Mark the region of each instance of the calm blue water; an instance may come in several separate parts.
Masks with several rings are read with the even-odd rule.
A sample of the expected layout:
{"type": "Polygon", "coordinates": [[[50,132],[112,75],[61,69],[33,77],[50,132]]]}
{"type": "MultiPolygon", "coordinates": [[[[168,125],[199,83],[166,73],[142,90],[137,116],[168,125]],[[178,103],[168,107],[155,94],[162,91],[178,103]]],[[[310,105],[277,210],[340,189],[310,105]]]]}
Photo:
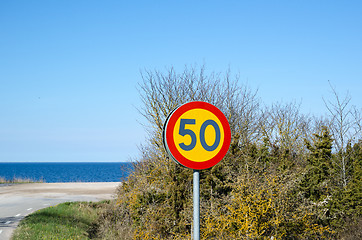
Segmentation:
{"type": "Polygon", "coordinates": [[[0,163],[0,177],[3,177],[9,180],[15,177],[20,178],[29,178],[33,180],[42,180],[49,183],[56,182],[116,182],[124,179],[133,171],[133,167],[132,163],[0,163]]]}

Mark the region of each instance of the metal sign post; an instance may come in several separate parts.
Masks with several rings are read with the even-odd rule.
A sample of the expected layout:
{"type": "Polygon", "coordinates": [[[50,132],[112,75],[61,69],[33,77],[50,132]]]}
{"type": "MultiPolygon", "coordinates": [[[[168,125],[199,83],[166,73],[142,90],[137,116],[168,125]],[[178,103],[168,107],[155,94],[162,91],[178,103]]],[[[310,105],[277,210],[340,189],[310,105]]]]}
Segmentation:
{"type": "Polygon", "coordinates": [[[194,170],[193,175],[193,225],[194,223],[193,230],[194,236],[193,240],[199,240],[200,238],[200,183],[199,179],[200,180],[199,176],[200,176],[199,170],[194,170]]]}

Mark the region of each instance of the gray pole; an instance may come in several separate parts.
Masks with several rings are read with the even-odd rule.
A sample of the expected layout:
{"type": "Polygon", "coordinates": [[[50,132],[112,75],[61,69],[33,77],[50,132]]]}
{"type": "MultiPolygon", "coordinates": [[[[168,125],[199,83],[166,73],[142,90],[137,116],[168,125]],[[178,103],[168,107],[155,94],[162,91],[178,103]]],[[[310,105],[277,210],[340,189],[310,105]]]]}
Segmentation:
{"type": "Polygon", "coordinates": [[[193,175],[193,209],[194,207],[193,226],[194,224],[193,233],[194,237],[193,240],[200,240],[200,185],[199,170],[194,170],[193,175]]]}

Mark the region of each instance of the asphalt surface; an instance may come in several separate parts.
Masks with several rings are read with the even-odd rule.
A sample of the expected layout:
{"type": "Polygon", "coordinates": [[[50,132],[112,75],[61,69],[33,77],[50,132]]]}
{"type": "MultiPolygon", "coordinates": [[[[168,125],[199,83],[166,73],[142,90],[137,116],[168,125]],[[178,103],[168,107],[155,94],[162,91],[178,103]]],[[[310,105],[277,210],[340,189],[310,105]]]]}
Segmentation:
{"type": "Polygon", "coordinates": [[[0,184],[0,240],[9,240],[14,230],[22,219],[29,214],[40,209],[56,205],[60,203],[71,201],[98,201],[106,199],[111,199],[115,193],[116,188],[121,184],[118,182],[108,182],[104,183],[43,183],[21,184],[8,185],[0,184]]]}

